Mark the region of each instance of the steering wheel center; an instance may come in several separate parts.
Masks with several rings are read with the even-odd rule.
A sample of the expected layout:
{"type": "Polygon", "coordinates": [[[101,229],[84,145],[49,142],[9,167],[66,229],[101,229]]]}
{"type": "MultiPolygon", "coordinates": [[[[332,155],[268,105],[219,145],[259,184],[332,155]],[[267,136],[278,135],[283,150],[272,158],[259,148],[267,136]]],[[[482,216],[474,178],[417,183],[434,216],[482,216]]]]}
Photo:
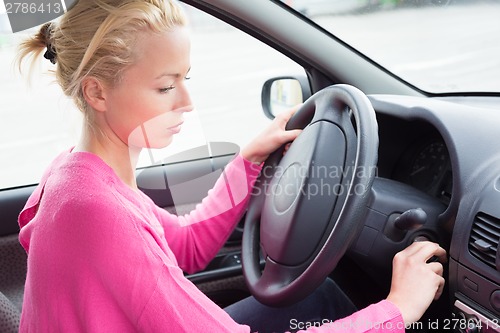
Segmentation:
{"type": "Polygon", "coordinates": [[[298,162],[294,162],[286,168],[286,169],[282,174],[277,183],[275,188],[273,189],[274,207],[278,213],[284,213],[290,208],[300,195],[303,187],[307,172],[307,169],[298,162]]]}

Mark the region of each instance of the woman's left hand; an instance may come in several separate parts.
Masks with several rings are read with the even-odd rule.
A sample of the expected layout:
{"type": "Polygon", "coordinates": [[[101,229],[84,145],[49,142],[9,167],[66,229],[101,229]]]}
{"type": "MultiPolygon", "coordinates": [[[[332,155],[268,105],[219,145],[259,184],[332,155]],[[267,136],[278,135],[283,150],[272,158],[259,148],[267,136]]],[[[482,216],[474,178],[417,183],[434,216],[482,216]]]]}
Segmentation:
{"type": "Polygon", "coordinates": [[[268,127],[249,143],[241,152],[241,155],[247,160],[259,164],[265,161],[271,153],[283,145],[294,140],[302,131],[298,129],[294,130],[285,130],[285,126],[294,113],[300,108],[301,104],[299,104],[288,111],[280,113],[272,122],[268,127]]]}

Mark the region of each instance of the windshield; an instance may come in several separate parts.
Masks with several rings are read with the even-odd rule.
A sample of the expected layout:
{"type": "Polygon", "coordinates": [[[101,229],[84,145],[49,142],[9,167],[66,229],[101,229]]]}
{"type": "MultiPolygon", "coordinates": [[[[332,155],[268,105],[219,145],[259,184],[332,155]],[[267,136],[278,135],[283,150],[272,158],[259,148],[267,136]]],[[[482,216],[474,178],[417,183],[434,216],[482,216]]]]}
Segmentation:
{"type": "Polygon", "coordinates": [[[500,92],[500,0],[302,0],[283,0],[290,6],[391,72],[420,89],[432,93],[480,92],[485,93],[500,92]]]}

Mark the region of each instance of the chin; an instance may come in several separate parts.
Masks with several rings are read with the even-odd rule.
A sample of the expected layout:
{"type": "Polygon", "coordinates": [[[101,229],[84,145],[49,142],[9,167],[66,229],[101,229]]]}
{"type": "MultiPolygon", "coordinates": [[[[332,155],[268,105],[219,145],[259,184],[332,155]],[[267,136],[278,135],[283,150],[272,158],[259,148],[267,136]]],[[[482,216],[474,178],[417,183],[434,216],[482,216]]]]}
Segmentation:
{"type": "Polygon", "coordinates": [[[149,146],[143,147],[145,148],[156,149],[160,149],[165,148],[170,145],[173,141],[173,137],[171,136],[167,138],[163,138],[149,143],[149,146]]]}

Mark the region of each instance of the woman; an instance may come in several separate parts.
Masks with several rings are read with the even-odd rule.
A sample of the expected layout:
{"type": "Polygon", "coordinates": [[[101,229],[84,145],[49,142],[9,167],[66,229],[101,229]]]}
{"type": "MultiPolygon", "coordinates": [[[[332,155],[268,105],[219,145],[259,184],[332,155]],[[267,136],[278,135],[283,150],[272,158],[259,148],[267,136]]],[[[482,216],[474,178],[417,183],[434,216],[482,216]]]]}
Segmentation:
{"type": "MultiPolygon", "coordinates": [[[[275,148],[296,138],[300,131],[285,131],[284,126],[294,110],[277,119],[235,157],[206,199],[189,215],[176,217],[159,208],[136,187],[135,167],[141,148],[164,148],[181,129],[184,113],[193,110],[185,84],[190,67],[190,45],[185,19],[177,4],[169,0],[81,0],[55,24],[45,25],[36,36],[22,45],[19,63],[27,56],[42,54],[55,65],[57,79],[65,94],[72,97],[85,118],[81,139],[76,146],[61,154],[49,167],[19,217],[21,243],[28,253],[28,268],[20,332],[250,332],[241,313],[256,314],[262,309],[258,303],[240,303],[249,308],[230,310],[241,324],[236,323],[227,313],[212,302],[184,277],[183,271],[192,272],[203,269],[218,251],[242,215],[261,164],[275,148]]],[[[443,290],[442,267],[439,263],[425,264],[430,256],[444,257],[445,252],[434,243],[416,243],[396,256],[392,289],[387,299],[344,319],[309,331],[370,331],[379,330],[381,323],[388,323],[404,332],[403,326],[418,319],[430,303],[443,290]],[[364,322],[364,328],[333,324],[354,322],[364,322]]]]}

